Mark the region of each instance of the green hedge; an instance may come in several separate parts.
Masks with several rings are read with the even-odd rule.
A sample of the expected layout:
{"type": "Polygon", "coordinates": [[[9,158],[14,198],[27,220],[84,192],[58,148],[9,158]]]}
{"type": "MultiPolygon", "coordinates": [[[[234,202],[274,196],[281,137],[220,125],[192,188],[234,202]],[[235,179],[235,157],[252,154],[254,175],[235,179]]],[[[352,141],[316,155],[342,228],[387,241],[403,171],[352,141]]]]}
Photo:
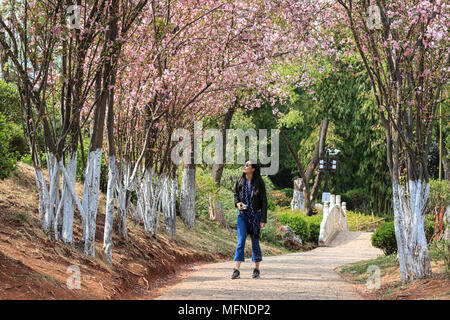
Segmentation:
{"type": "Polygon", "coordinates": [[[349,190],[341,196],[341,201],[346,202],[347,208],[349,210],[363,211],[367,209],[370,199],[366,191],[361,188],[357,189],[349,190]]]}
{"type": "Polygon", "coordinates": [[[287,225],[292,228],[295,233],[305,242],[318,243],[318,241],[320,230],[320,225],[323,217],[322,215],[308,216],[302,211],[284,211],[277,214],[278,219],[282,224],[287,225]]]}
{"type": "Polygon", "coordinates": [[[307,241],[310,237],[310,231],[309,224],[301,213],[292,212],[292,213],[287,212],[283,212],[283,213],[278,214],[278,220],[283,224],[288,226],[292,228],[292,229],[302,240],[303,241],[307,241]]]}
{"type": "Polygon", "coordinates": [[[371,242],[373,246],[382,250],[387,255],[393,254],[393,253],[397,252],[397,246],[395,234],[395,227],[393,222],[387,222],[380,227],[373,233],[371,238],[371,242]]]}
{"type": "Polygon", "coordinates": [[[11,172],[16,169],[16,165],[18,158],[18,152],[14,151],[10,143],[13,137],[13,129],[10,123],[6,122],[5,117],[0,113],[0,179],[4,179],[10,176],[11,172]]]}
{"type": "MultiPolygon", "coordinates": [[[[395,234],[395,229],[394,222],[386,222],[374,232],[371,239],[373,246],[382,249],[385,254],[388,255],[397,252],[397,246],[395,234]]],[[[427,243],[431,243],[432,239],[434,235],[434,221],[430,216],[426,216],[424,229],[427,243]]],[[[444,231],[446,227],[444,222],[443,227],[444,231]]]]}

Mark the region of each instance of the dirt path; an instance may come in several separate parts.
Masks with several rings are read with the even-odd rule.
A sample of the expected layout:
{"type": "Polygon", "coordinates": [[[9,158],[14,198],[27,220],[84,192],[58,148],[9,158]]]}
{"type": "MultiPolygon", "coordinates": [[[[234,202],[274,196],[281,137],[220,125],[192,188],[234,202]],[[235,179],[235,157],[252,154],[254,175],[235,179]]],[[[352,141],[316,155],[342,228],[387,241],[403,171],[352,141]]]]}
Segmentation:
{"type": "Polygon", "coordinates": [[[243,300],[264,299],[281,299],[285,300],[308,299],[363,299],[355,290],[352,285],[339,276],[333,269],[342,265],[358,261],[370,259],[382,254],[381,250],[372,247],[370,243],[371,233],[361,232],[340,233],[333,242],[332,247],[321,247],[307,252],[268,257],[264,257],[261,266],[261,279],[251,279],[253,264],[249,258],[241,266],[241,279],[231,280],[231,275],[234,264],[233,260],[223,263],[207,264],[202,266],[194,273],[162,294],[156,299],[170,299],[174,300],[185,299],[204,299],[208,300],[215,299],[222,299],[226,300],[235,299],[243,300]]]}

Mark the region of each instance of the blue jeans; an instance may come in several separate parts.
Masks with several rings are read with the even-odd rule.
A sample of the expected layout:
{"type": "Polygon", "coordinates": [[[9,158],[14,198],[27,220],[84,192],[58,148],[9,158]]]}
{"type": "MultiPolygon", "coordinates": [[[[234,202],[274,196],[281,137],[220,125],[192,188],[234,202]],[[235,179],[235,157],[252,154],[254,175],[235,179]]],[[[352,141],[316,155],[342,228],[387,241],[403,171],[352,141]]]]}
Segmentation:
{"type": "MultiPolygon", "coordinates": [[[[237,221],[237,228],[238,242],[235,254],[234,261],[240,261],[245,262],[245,257],[244,252],[247,235],[247,222],[245,218],[245,214],[239,211],[237,221]]],[[[255,237],[254,235],[251,235],[252,245],[252,262],[258,262],[262,261],[262,255],[259,240],[259,236],[255,237]]],[[[256,214],[260,214],[258,211],[256,214]]]]}

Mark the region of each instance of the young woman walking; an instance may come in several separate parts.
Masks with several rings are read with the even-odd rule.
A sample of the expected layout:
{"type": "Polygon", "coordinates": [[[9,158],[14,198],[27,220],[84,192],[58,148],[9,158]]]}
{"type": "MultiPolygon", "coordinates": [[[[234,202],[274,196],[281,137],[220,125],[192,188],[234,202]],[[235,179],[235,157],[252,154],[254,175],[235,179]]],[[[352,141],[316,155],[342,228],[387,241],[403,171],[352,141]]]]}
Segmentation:
{"type": "Polygon", "coordinates": [[[238,209],[237,228],[238,241],[234,259],[236,263],[232,275],[232,279],[236,279],[240,277],[240,266],[241,262],[245,261],[244,251],[247,235],[250,234],[252,242],[252,260],[255,264],[252,277],[255,278],[260,278],[260,263],[262,260],[262,255],[259,242],[260,234],[260,229],[265,227],[267,220],[267,201],[265,184],[260,174],[260,167],[257,163],[253,163],[249,160],[243,165],[243,174],[238,180],[236,184],[234,196],[235,205],[238,209]]]}

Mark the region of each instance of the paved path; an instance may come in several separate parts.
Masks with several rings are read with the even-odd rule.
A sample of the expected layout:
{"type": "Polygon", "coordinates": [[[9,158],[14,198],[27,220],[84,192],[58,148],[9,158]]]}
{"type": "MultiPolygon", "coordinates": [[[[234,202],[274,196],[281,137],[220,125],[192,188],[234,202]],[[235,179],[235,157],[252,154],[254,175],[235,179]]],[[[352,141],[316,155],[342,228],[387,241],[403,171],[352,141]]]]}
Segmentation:
{"type": "Polygon", "coordinates": [[[237,299],[241,300],[268,299],[296,300],[305,299],[361,299],[351,284],[342,279],[339,274],[333,271],[335,267],[354,262],[374,258],[383,252],[371,246],[370,241],[371,233],[361,232],[339,233],[330,247],[320,247],[311,251],[278,256],[264,257],[261,266],[261,279],[252,279],[251,276],[254,264],[248,258],[241,266],[241,278],[233,280],[231,278],[234,262],[217,263],[204,265],[197,271],[167,291],[156,299],[170,299],[174,300],[185,299],[208,299],[222,299],[226,300],[237,299]]]}

